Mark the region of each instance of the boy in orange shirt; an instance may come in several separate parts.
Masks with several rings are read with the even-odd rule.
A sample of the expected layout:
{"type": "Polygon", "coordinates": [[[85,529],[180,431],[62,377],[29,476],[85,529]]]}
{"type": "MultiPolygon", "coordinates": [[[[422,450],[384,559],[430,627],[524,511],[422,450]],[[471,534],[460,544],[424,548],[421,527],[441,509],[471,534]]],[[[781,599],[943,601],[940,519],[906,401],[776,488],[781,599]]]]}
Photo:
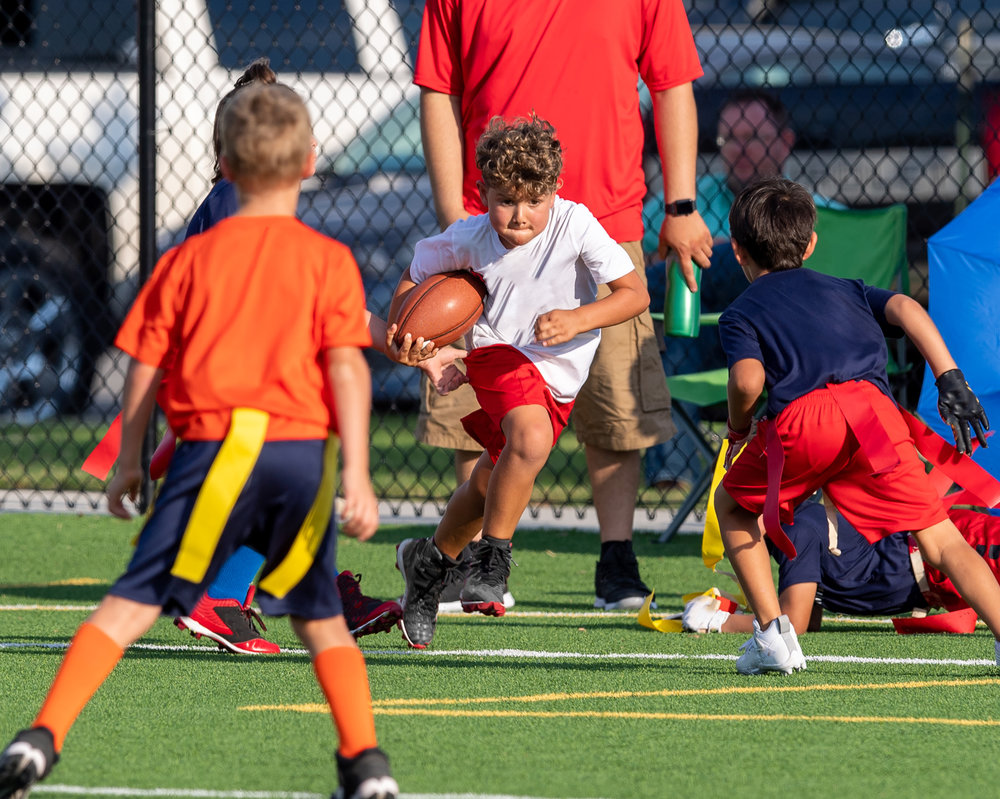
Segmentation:
{"type": "Polygon", "coordinates": [[[259,604],[266,614],[290,616],[292,627],[310,653],[318,681],[328,701],[340,739],[337,760],[342,796],[348,799],[394,798],[398,792],[385,755],[377,746],[365,661],[344,621],[339,593],[330,589],[337,569],[333,502],[338,433],[342,450],[343,533],[364,540],[375,534],[378,510],[368,471],[370,376],[360,348],[370,345],[360,273],[348,249],[294,219],[300,181],[314,167],[308,111],[290,88],[278,84],[247,87],[225,108],[222,124],[224,173],[238,186],[240,212],[165,254],[137,299],[115,341],[132,358],[124,390],[120,465],[107,490],[110,513],[128,519],[123,497],[135,497],[142,481],[141,446],[153,404],[158,398],[181,443],[127,570],[77,632],[36,719],[0,753],[0,796],[26,796],[32,784],[48,775],[77,716],[129,647],[163,615],[188,614],[227,557],[243,543],[266,555],[259,604]],[[166,356],[174,355],[169,382],[157,398],[166,356]]]}

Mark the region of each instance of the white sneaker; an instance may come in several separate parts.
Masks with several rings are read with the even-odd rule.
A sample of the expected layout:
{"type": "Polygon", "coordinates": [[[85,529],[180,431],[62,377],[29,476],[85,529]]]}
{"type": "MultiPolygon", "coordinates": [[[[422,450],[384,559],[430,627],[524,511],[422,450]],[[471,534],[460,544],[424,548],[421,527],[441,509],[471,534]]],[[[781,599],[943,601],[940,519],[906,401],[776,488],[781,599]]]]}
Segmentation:
{"type": "Polygon", "coordinates": [[[721,610],[721,603],[718,598],[707,595],[702,595],[693,599],[686,604],[682,617],[683,628],[690,632],[721,632],[721,625],[731,616],[729,612],[721,610]]]}
{"type": "MultiPolygon", "coordinates": [[[[463,613],[463,607],[460,599],[447,599],[439,602],[438,607],[438,613],[450,613],[459,614],[463,613]]],[[[503,593],[503,605],[505,609],[509,609],[515,606],[516,601],[509,589],[503,593]]]]}
{"type": "Polygon", "coordinates": [[[742,654],[736,661],[737,671],[743,674],[752,675],[773,671],[790,674],[794,671],[806,669],[806,662],[797,639],[795,631],[786,614],[775,619],[766,629],[761,630],[756,619],[753,621],[754,635],[741,648],[742,654]]]}

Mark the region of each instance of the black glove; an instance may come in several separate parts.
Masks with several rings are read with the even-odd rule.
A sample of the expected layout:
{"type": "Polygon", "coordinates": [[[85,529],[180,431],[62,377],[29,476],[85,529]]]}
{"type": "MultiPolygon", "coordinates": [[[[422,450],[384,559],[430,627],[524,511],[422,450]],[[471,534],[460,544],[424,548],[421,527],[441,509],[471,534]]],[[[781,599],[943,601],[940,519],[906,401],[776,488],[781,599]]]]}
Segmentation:
{"type": "Polygon", "coordinates": [[[957,450],[964,454],[971,454],[972,450],[970,429],[974,431],[980,445],[985,448],[987,444],[983,431],[989,429],[989,423],[985,412],[978,399],[969,386],[961,370],[953,369],[941,374],[935,381],[939,393],[938,408],[941,419],[952,428],[957,450]]]}

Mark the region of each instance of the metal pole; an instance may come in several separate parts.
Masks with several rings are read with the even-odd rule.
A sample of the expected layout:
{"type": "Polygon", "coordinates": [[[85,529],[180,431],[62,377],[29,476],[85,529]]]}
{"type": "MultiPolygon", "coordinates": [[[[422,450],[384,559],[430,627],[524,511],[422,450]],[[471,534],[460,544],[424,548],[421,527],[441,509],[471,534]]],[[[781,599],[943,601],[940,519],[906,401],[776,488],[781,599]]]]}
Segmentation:
{"type": "Polygon", "coordinates": [[[977,193],[972,184],[971,160],[973,156],[972,137],[972,99],[976,81],[976,76],[972,65],[973,31],[970,17],[959,16],[956,26],[956,48],[954,62],[958,72],[957,91],[957,112],[955,136],[958,159],[956,174],[958,185],[958,191],[954,204],[954,212],[956,216],[962,212],[977,193]]]}
{"type": "MultiPolygon", "coordinates": [[[[139,266],[140,285],[145,283],[154,270],[156,255],[155,222],[156,156],[155,125],[155,0],[138,0],[138,87],[139,99],[138,116],[139,266]]],[[[158,411],[154,409],[144,440],[142,461],[145,475],[138,505],[140,512],[144,513],[153,500],[153,485],[148,476],[148,466],[155,447],[158,411]]]]}

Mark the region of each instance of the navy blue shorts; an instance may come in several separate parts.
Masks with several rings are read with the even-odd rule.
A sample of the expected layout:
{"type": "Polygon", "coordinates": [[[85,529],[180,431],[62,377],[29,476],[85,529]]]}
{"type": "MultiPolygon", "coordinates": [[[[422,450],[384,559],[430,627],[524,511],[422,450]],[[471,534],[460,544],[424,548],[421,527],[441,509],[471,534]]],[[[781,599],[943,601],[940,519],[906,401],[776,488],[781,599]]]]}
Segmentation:
{"type": "Polygon", "coordinates": [[[221,488],[209,476],[220,472],[222,442],[183,442],[179,445],[125,574],[111,587],[110,594],[146,604],[162,606],[164,615],[189,614],[229,556],[243,544],[265,555],[266,561],[258,585],[258,603],[267,615],[292,615],[307,619],[321,619],[342,614],[342,606],[336,584],[336,527],[332,505],[336,458],[335,445],[319,440],[264,442],[255,459],[241,452],[246,483],[231,480],[221,488]]]}
{"type": "Polygon", "coordinates": [[[781,525],[798,551],[797,558],[790,560],[767,539],[768,549],[779,565],[779,594],[794,584],[814,583],[818,585],[817,601],[827,610],[858,615],[899,615],[926,604],[912,571],[906,533],[896,533],[871,544],[838,513],[838,557],[829,551],[826,513],[823,505],[815,502],[805,502],[796,509],[794,525],[781,525]]]}

